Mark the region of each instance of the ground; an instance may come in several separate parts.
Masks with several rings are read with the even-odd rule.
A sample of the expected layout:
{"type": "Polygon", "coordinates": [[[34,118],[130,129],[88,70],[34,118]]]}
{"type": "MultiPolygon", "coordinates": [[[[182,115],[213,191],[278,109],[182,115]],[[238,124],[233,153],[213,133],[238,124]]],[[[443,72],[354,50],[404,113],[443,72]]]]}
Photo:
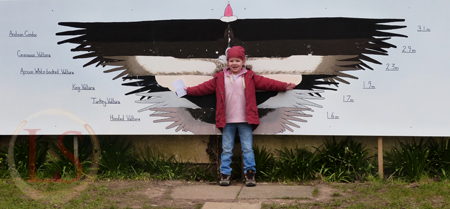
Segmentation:
{"type": "MultiPolygon", "coordinates": [[[[284,195],[276,198],[264,196],[256,198],[244,199],[236,197],[243,197],[248,190],[241,182],[233,182],[235,193],[225,199],[207,198],[203,195],[194,196],[198,193],[209,194],[226,191],[216,183],[210,182],[141,180],[112,180],[104,179],[95,181],[69,201],[52,203],[33,200],[30,196],[37,194],[24,192],[10,179],[2,179],[0,185],[0,208],[202,208],[206,202],[259,203],[263,209],[292,208],[361,208],[365,209],[372,208],[450,208],[450,186],[449,181],[435,181],[431,178],[412,183],[402,181],[382,180],[375,180],[367,182],[339,183],[329,183],[318,180],[301,183],[296,182],[284,183],[269,183],[259,182],[256,188],[272,188],[288,186],[296,186],[295,189],[310,188],[307,197],[292,197],[284,195]],[[193,190],[189,194],[195,198],[185,199],[176,197],[181,188],[206,188],[206,192],[193,190]]],[[[54,183],[27,183],[43,193],[48,192],[53,199],[57,199],[60,190],[76,186],[68,184],[54,183]]]]}
{"type": "MultiPolygon", "coordinates": [[[[204,199],[201,197],[195,200],[172,198],[171,193],[175,187],[190,185],[210,185],[216,187],[220,187],[215,183],[207,183],[183,181],[120,181],[114,180],[116,181],[102,181],[94,182],[88,192],[91,195],[104,194],[109,201],[114,202],[117,207],[122,208],[164,207],[183,208],[198,208],[206,202],[233,202],[262,203],[268,205],[274,204],[279,205],[290,205],[300,203],[326,202],[331,200],[333,192],[337,190],[325,184],[310,183],[307,185],[317,187],[319,192],[311,199],[292,199],[288,198],[272,199],[268,199],[263,197],[256,199],[229,199],[225,200],[209,199],[204,199]]],[[[234,182],[234,185],[244,186],[243,184],[234,182]]],[[[262,184],[280,184],[278,183],[259,183],[262,184]]]]}

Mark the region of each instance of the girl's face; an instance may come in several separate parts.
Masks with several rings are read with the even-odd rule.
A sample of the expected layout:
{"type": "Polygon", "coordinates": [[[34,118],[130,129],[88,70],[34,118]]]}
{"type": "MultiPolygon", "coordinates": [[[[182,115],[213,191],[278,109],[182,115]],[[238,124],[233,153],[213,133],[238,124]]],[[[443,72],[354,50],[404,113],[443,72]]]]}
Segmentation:
{"type": "Polygon", "coordinates": [[[238,58],[230,58],[227,63],[228,63],[228,66],[232,74],[239,74],[239,73],[244,65],[245,64],[245,60],[242,60],[238,58]]]}

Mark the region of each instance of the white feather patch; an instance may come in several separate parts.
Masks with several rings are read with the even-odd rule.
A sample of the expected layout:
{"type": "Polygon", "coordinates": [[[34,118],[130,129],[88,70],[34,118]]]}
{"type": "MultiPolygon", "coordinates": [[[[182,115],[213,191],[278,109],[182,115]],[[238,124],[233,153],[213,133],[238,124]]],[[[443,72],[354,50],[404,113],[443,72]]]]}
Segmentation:
{"type": "Polygon", "coordinates": [[[169,88],[171,91],[175,91],[173,84],[173,82],[179,79],[182,79],[187,87],[190,87],[195,86],[209,80],[213,78],[213,76],[192,75],[172,75],[174,76],[166,75],[157,75],[155,77],[159,85],[169,88]]]}
{"type": "Polygon", "coordinates": [[[144,69],[151,74],[156,75],[192,75],[211,75],[211,76],[215,73],[216,65],[212,59],[180,59],[172,57],[154,56],[136,56],[136,60],[142,67],[144,69]]]}
{"type": "Polygon", "coordinates": [[[322,56],[314,56],[297,55],[284,58],[249,58],[245,63],[253,66],[253,71],[257,74],[308,74],[314,72],[322,62],[323,58],[322,56]]]}

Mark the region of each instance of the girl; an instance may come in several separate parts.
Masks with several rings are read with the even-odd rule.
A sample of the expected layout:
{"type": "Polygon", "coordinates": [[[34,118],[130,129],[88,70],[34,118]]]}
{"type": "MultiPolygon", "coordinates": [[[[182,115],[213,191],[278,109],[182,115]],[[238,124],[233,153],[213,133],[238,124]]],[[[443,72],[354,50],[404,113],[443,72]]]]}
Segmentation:
{"type": "Polygon", "coordinates": [[[220,186],[226,186],[230,185],[231,168],[230,167],[236,129],[238,130],[241,142],[244,160],[244,170],[246,182],[246,186],[256,186],[255,175],[255,161],[252,146],[252,131],[260,124],[259,119],[255,93],[255,90],[278,91],[284,91],[293,89],[296,85],[293,83],[287,83],[278,81],[254,74],[252,70],[245,68],[245,50],[240,46],[235,46],[227,50],[227,61],[228,67],[215,74],[214,78],[197,86],[186,88],[187,95],[196,96],[201,96],[211,94],[215,92],[217,101],[215,121],[216,119],[216,127],[222,131],[222,145],[223,151],[221,156],[220,177],[220,186]]]}

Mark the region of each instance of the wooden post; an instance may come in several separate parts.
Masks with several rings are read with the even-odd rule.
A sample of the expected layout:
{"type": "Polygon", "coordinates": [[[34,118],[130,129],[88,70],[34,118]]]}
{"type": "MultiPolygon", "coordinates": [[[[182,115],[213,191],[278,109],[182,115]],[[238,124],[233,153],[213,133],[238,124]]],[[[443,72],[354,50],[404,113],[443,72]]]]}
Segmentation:
{"type": "Polygon", "coordinates": [[[75,134],[73,139],[74,153],[74,159],[77,158],[78,158],[78,142],[77,137],[75,134]]]}
{"type": "Polygon", "coordinates": [[[383,148],[382,137],[378,137],[378,172],[381,178],[382,176],[382,179],[384,174],[383,169],[383,148]]]}

